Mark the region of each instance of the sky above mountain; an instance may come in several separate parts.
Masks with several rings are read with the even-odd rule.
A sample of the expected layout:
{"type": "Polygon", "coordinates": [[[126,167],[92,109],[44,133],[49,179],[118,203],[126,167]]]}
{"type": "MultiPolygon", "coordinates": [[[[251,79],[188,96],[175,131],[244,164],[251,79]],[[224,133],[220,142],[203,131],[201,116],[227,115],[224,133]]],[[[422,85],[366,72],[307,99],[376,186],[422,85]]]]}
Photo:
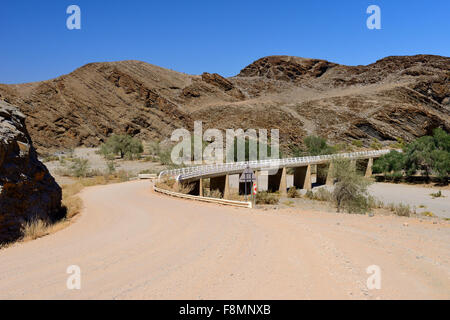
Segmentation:
{"type": "Polygon", "coordinates": [[[0,11],[0,26],[2,42],[0,53],[0,83],[20,83],[50,79],[69,72],[87,63],[94,62],[124,60],[140,60],[174,70],[191,74],[199,74],[205,71],[218,73],[225,76],[235,75],[248,64],[261,57],[271,55],[288,55],[324,59],[346,65],[368,64],[386,56],[397,55],[432,54],[450,56],[450,2],[446,0],[422,1],[417,0],[329,1],[252,1],[233,0],[223,1],[145,1],[93,0],[24,1],[19,0],[4,2],[0,11]],[[66,21],[71,14],[65,12],[70,5],[77,5],[81,10],[81,29],[68,30],[66,21]],[[377,5],[381,11],[381,29],[368,29],[366,22],[371,15],[365,12],[370,5],[377,5]]]}

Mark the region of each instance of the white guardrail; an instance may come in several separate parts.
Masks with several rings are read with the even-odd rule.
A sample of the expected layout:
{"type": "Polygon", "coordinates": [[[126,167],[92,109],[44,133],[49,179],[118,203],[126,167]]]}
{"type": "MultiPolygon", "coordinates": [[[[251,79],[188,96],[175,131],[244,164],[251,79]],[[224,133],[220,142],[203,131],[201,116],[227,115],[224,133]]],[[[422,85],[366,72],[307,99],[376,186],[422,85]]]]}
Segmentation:
{"type": "Polygon", "coordinates": [[[253,169],[263,169],[281,167],[292,167],[304,165],[315,164],[328,161],[334,158],[362,159],[374,157],[379,157],[392,151],[391,149],[386,149],[382,150],[364,151],[359,152],[345,153],[326,155],[302,157],[295,158],[275,159],[261,160],[245,162],[239,162],[219,164],[203,165],[162,171],[159,175],[159,179],[166,176],[175,178],[180,181],[188,179],[199,178],[203,176],[232,172],[243,170],[248,166],[253,169]]]}
{"type": "Polygon", "coordinates": [[[252,208],[252,202],[237,201],[215,198],[196,196],[180,193],[171,191],[153,186],[153,189],[157,192],[176,197],[194,200],[207,202],[225,205],[230,205],[240,207],[248,208],[252,208]]]}

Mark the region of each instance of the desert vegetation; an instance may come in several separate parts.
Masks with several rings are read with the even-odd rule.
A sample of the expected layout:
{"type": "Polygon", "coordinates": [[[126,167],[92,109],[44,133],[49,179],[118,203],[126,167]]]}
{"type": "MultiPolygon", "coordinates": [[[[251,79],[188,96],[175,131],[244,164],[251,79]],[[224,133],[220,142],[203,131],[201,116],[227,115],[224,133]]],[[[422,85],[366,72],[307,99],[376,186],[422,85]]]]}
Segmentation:
{"type": "Polygon", "coordinates": [[[373,167],[374,173],[382,173],[386,179],[394,181],[399,181],[405,178],[410,181],[416,174],[420,174],[427,182],[433,174],[442,184],[448,184],[448,177],[450,170],[450,135],[442,129],[438,128],[433,131],[433,136],[424,136],[415,140],[408,144],[402,144],[403,152],[393,151],[376,160],[373,167]]]}
{"type": "Polygon", "coordinates": [[[309,135],[303,139],[303,143],[304,147],[296,146],[293,147],[291,152],[292,156],[296,157],[309,156],[315,156],[319,155],[332,154],[336,153],[339,149],[344,146],[335,146],[329,145],[326,139],[315,135],[309,135]]]}
{"type": "Polygon", "coordinates": [[[273,193],[265,191],[261,191],[256,194],[256,204],[267,204],[272,205],[277,204],[279,203],[279,199],[280,197],[278,193],[273,193]]]}
{"type": "Polygon", "coordinates": [[[178,183],[172,178],[163,178],[165,179],[161,179],[154,184],[158,188],[167,190],[171,191],[185,194],[189,194],[193,189],[194,188],[192,184],[188,184],[178,183]]]}
{"type": "Polygon", "coordinates": [[[344,209],[351,213],[366,213],[369,209],[368,193],[367,189],[371,182],[372,181],[358,174],[348,159],[333,159],[333,168],[331,174],[336,181],[333,192],[333,198],[336,204],[337,212],[339,212],[344,209]]]}
{"type": "Polygon", "coordinates": [[[122,159],[127,159],[132,160],[140,157],[143,152],[143,146],[140,140],[129,135],[117,135],[113,134],[107,139],[105,143],[100,146],[100,152],[108,159],[114,159],[115,156],[118,156],[122,159]]]}

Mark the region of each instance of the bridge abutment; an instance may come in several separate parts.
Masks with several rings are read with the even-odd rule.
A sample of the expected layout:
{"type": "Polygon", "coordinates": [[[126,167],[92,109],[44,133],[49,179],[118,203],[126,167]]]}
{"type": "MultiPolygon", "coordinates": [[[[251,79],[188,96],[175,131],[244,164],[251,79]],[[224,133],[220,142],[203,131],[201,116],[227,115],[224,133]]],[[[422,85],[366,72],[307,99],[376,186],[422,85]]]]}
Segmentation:
{"type": "Polygon", "coordinates": [[[328,170],[327,174],[326,183],[327,186],[332,186],[334,184],[333,169],[333,162],[330,162],[329,167],[328,165],[328,170]]]}

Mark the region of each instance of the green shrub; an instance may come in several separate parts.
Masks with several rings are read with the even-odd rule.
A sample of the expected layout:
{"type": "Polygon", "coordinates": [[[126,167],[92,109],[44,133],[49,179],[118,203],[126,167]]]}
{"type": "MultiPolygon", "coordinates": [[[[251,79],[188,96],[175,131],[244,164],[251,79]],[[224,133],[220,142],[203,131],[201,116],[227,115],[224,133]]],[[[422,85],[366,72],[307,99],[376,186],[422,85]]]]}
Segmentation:
{"type": "Polygon", "coordinates": [[[311,135],[304,139],[304,143],[307,149],[307,151],[308,155],[313,156],[329,154],[332,154],[336,152],[335,148],[331,146],[328,145],[326,139],[317,136],[311,135]]]}
{"type": "Polygon", "coordinates": [[[436,198],[443,197],[442,193],[440,190],[437,192],[429,194],[434,198],[436,198]]]}
{"type": "Polygon", "coordinates": [[[357,174],[355,170],[352,170],[352,163],[347,159],[339,158],[333,160],[333,168],[331,173],[334,179],[337,181],[334,187],[333,196],[338,212],[343,208],[353,212],[365,213],[368,207],[369,207],[367,198],[368,196],[367,189],[371,182],[371,181],[357,174]]]}
{"type": "Polygon", "coordinates": [[[394,150],[386,154],[375,160],[373,167],[373,173],[384,173],[388,177],[389,173],[393,177],[402,176],[402,171],[404,167],[405,162],[405,158],[404,154],[394,150]]]}
{"type": "Polygon", "coordinates": [[[350,213],[364,214],[368,212],[370,209],[370,203],[368,197],[362,194],[359,194],[353,197],[353,198],[346,201],[344,206],[346,210],[350,213]]]}
{"type": "Polygon", "coordinates": [[[370,146],[372,149],[379,150],[383,147],[381,143],[380,143],[378,139],[374,138],[376,139],[373,139],[371,144],[370,146]]]}
{"type": "Polygon", "coordinates": [[[79,177],[87,177],[89,172],[90,165],[88,159],[75,158],[72,162],[70,168],[72,175],[72,176],[79,177]]]}
{"type": "Polygon", "coordinates": [[[107,160],[107,173],[109,174],[113,174],[116,170],[115,165],[113,160],[109,160],[108,162],[107,160]]]}

